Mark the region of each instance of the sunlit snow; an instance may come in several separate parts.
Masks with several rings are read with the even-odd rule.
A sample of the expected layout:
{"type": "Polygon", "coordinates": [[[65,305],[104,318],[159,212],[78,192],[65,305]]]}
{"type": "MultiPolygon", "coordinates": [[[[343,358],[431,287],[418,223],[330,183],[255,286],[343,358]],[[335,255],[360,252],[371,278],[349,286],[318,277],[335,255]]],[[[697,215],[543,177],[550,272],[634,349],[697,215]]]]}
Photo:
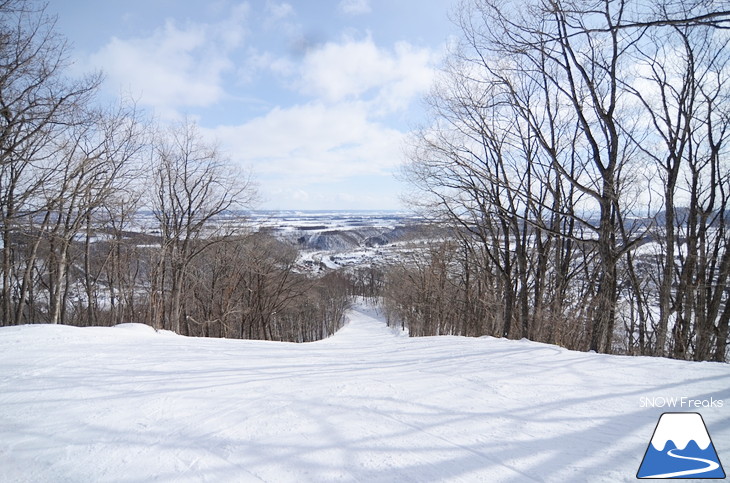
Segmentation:
{"type": "MultiPolygon", "coordinates": [[[[543,344],[487,338],[438,337],[410,338],[389,330],[375,310],[361,302],[348,313],[349,324],[328,340],[305,344],[188,338],[134,324],[111,328],[78,328],[44,325],[0,328],[0,481],[269,481],[273,482],[372,481],[509,481],[633,481],[660,414],[680,408],[643,407],[642,398],[672,396],[730,401],[730,368],[725,364],[683,362],[656,358],[611,356],[574,352],[543,344]]],[[[721,460],[730,460],[730,406],[701,410],[721,460]]]]}

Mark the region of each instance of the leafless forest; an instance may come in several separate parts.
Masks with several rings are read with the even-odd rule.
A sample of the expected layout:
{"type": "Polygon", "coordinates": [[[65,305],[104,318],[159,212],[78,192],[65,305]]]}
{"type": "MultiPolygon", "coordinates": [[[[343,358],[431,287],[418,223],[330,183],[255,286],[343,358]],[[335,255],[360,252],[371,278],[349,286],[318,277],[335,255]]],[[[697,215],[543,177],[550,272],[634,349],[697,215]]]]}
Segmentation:
{"type": "Polygon", "coordinates": [[[419,335],[450,333],[530,338],[581,350],[725,361],[730,313],[728,282],[730,271],[729,232],[730,168],[727,143],[730,132],[729,34],[730,18],[726,2],[694,1],[541,1],[511,2],[476,0],[463,2],[455,18],[463,32],[429,101],[435,122],[415,135],[404,175],[421,193],[421,207],[452,226],[455,239],[426,253],[414,263],[392,272],[387,297],[389,310],[419,335]]]}
{"type": "Polygon", "coordinates": [[[294,269],[299,247],[226,221],[226,214],[253,207],[257,190],[251,175],[236,168],[191,120],[163,126],[153,123],[128,98],[103,108],[97,98],[102,73],[76,78],[69,75],[69,49],[40,4],[30,0],[0,0],[0,217],[2,252],[0,326],[33,323],[108,325],[133,321],[189,335],[307,341],[325,337],[339,328],[351,294],[380,299],[392,322],[408,328],[412,336],[449,334],[527,338],[580,350],[725,362],[730,324],[730,232],[730,167],[727,144],[730,133],[730,8],[725,1],[524,1],[464,0],[454,14],[463,35],[452,47],[430,97],[431,123],[411,135],[402,176],[413,185],[412,205],[440,227],[426,244],[389,264],[311,275],[294,269]],[[138,215],[151,212],[156,228],[150,234],[138,230],[138,215]]]}
{"type": "Polygon", "coordinates": [[[234,168],[216,146],[206,142],[194,123],[186,121],[162,128],[146,120],[130,101],[122,100],[114,107],[99,108],[95,98],[102,78],[98,73],[76,80],[68,77],[68,46],[54,31],[54,21],[36,1],[8,0],[0,3],[1,58],[0,97],[0,204],[2,231],[2,325],[41,323],[84,325],[107,325],[135,321],[184,334],[303,341],[325,337],[339,328],[347,301],[344,285],[336,273],[314,279],[291,271],[297,250],[265,235],[252,234],[219,222],[224,213],[249,207],[257,194],[249,175],[234,168]],[[151,210],[157,227],[153,235],[139,233],[134,223],[141,209],[151,210]]]}

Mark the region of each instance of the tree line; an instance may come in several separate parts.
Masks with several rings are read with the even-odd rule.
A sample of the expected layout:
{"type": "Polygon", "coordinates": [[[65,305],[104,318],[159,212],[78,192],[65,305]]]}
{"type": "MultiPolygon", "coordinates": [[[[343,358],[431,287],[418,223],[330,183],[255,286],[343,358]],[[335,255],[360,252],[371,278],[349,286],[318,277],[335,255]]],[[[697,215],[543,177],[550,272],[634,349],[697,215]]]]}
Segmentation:
{"type": "Polygon", "coordinates": [[[388,271],[384,294],[390,315],[417,335],[456,334],[527,338],[598,352],[666,356],[683,359],[726,361],[730,319],[730,232],[730,165],[727,146],[730,133],[730,6],[727,2],[610,0],[532,0],[524,1],[466,0],[460,3],[453,18],[462,31],[428,100],[433,121],[414,135],[403,175],[418,191],[416,206],[451,229],[452,237],[388,271]]]}
{"type": "Polygon", "coordinates": [[[31,0],[0,0],[0,238],[2,257],[0,272],[0,325],[39,323],[82,325],[112,325],[124,322],[139,322],[189,335],[305,341],[326,337],[340,327],[348,299],[345,284],[336,274],[312,279],[293,270],[297,251],[270,237],[244,230],[228,214],[250,206],[257,193],[250,175],[236,169],[216,145],[206,140],[194,123],[187,120],[162,127],[149,122],[130,100],[120,100],[114,107],[103,107],[97,98],[102,76],[97,73],[76,79],[69,76],[69,49],[64,39],[55,32],[54,18],[46,14],[44,6],[31,0]],[[140,212],[155,223],[151,230],[139,230],[140,212]]]}
{"type": "Polygon", "coordinates": [[[730,265],[729,64],[730,5],[723,1],[553,0],[462,0],[453,16],[462,31],[428,100],[433,122],[413,134],[403,175],[420,192],[413,204],[441,227],[436,238],[407,252],[400,263],[311,278],[294,269],[297,249],[265,234],[246,232],[230,214],[253,203],[257,191],[249,174],[240,171],[188,120],[164,127],[153,124],[127,99],[103,108],[97,98],[102,76],[97,73],[78,78],[69,77],[68,47],[41,5],[31,0],[0,0],[0,326],[33,323],[108,325],[134,321],[189,335],[304,341],[325,337],[340,328],[349,293],[381,298],[391,321],[408,327],[411,335],[489,335],[545,341],[578,350],[725,361],[730,327],[730,265]],[[139,230],[141,220],[153,220],[154,226],[139,230]]]}

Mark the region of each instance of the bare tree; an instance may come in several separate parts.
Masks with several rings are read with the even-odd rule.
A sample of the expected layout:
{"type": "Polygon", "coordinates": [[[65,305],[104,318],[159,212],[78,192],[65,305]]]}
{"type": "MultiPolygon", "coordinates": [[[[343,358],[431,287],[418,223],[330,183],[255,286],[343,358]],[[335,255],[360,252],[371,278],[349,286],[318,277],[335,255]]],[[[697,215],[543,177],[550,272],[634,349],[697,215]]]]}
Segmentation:
{"type": "Polygon", "coordinates": [[[181,307],[185,288],[185,276],[191,262],[210,244],[217,241],[222,225],[216,226],[216,218],[232,209],[241,209],[249,204],[255,195],[253,185],[249,177],[235,170],[220,152],[216,146],[205,141],[195,124],[188,120],[160,132],[154,147],[153,171],[154,175],[151,198],[154,214],[159,224],[161,235],[161,249],[152,289],[152,325],[180,332],[182,319],[181,307]]]}
{"type": "Polygon", "coordinates": [[[254,233],[243,236],[226,238],[208,246],[189,266],[189,295],[184,305],[189,334],[194,335],[230,337],[301,342],[322,339],[332,334],[341,326],[347,303],[347,282],[342,274],[331,273],[318,277],[310,277],[296,271],[297,248],[263,233],[254,233]]]}
{"type": "MultiPolygon", "coordinates": [[[[94,191],[88,190],[86,202],[90,208],[86,210],[84,223],[83,272],[83,285],[85,289],[86,309],[86,324],[93,325],[97,323],[99,287],[102,275],[106,273],[113,320],[119,323],[119,312],[116,308],[118,286],[113,282],[121,279],[120,257],[122,230],[136,210],[141,188],[136,181],[143,172],[141,158],[147,143],[145,131],[149,127],[142,121],[133,102],[107,111],[99,112],[92,136],[84,141],[83,152],[85,157],[103,160],[105,183],[95,182],[94,191]],[[103,254],[97,245],[99,236],[112,236],[115,242],[107,245],[115,248],[103,254]],[[92,247],[97,249],[92,255],[92,247]]],[[[127,292],[132,288],[128,285],[127,292]]]]}
{"type": "Polygon", "coordinates": [[[556,3],[536,2],[523,17],[493,1],[475,1],[461,7],[459,21],[466,43],[456,55],[458,61],[447,72],[448,90],[435,93],[437,114],[446,121],[421,139],[422,154],[416,153],[410,177],[438,198],[440,206],[451,206],[449,216],[482,240],[483,251],[501,272],[501,289],[505,299],[504,335],[510,335],[512,319],[521,320],[521,335],[529,335],[528,246],[555,228],[560,237],[577,238],[580,243],[594,245],[601,264],[591,324],[588,328],[591,349],[610,352],[616,309],[618,259],[637,239],[630,236],[622,246],[617,239],[622,218],[620,202],[624,168],[631,150],[620,138],[620,104],[617,71],[621,67],[626,46],[633,42],[612,28],[622,22],[623,3],[603,2],[599,10],[577,2],[556,3]],[[561,218],[568,217],[593,233],[587,237],[579,237],[572,224],[565,225],[561,218]],[[599,214],[596,219],[574,208],[580,197],[599,214]],[[594,39],[594,25],[605,25],[607,29],[600,40],[594,39]],[[569,234],[561,229],[571,225],[569,234]]]}
{"type": "Polygon", "coordinates": [[[57,155],[60,144],[57,139],[78,119],[74,116],[75,109],[87,103],[99,83],[99,76],[95,75],[76,81],[65,78],[64,71],[68,64],[66,43],[54,31],[55,20],[44,13],[44,8],[29,0],[5,0],[0,6],[0,61],[3,68],[0,78],[0,221],[2,225],[2,319],[5,324],[13,322],[13,297],[12,290],[16,277],[13,251],[15,239],[20,233],[19,219],[26,220],[36,212],[44,210],[42,190],[52,172],[48,168],[57,155]]]}
{"type": "Polygon", "coordinates": [[[455,235],[463,241],[462,297],[473,302],[466,288],[481,276],[494,280],[502,301],[501,336],[525,336],[603,352],[618,350],[708,359],[727,344],[725,238],[727,178],[722,153],[727,127],[725,104],[726,40],[718,32],[727,26],[727,9],[705,2],[643,4],[627,1],[535,1],[516,9],[510,2],[471,0],[461,3],[454,18],[462,31],[462,42],[446,63],[441,80],[430,99],[435,121],[416,136],[405,175],[426,196],[419,199],[420,205],[456,226],[455,235]],[[640,246],[660,239],[659,273],[653,270],[640,246]],[[659,321],[654,325],[651,304],[658,299],[659,321]]]}
{"type": "Polygon", "coordinates": [[[113,113],[78,109],[76,114],[84,120],[75,123],[76,128],[69,131],[60,148],[55,173],[46,183],[47,203],[53,221],[49,233],[51,249],[49,254],[52,261],[49,279],[50,303],[50,323],[63,322],[69,286],[70,249],[81,233],[85,232],[83,274],[86,289],[87,323],[93,324],[95,316],[93,275],[91,271],[90,257],[92,221],[106,201],[114,194],[126,189],[139,171],[139,165],[134,162],[142,146],[142,134],[134,111],[123,108],[113,113]]]}

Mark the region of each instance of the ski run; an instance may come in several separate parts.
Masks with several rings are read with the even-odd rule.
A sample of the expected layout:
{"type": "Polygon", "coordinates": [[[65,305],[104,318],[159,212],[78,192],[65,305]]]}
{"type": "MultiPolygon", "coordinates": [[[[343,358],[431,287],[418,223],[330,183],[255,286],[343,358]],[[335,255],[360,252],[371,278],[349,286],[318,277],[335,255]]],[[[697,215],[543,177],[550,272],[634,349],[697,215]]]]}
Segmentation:
{"type": "Polygon", "coordinates": [[[0,328],[0,480],[4,482],[225,482],[428,482],[633,481],[661,413],[691,410],[702,414],[721,462],[730,463],[730,367],[726,364],[685,362],[658,358],[614,356],[575,352],[545,344],[489,338],[438,337],[410,338],[388,328],[376,309],[360,301],[348,313],[348,324],[330,339],[304,344],[181,337],[133,323],[106,329],[37,325],[0,328]]]}

